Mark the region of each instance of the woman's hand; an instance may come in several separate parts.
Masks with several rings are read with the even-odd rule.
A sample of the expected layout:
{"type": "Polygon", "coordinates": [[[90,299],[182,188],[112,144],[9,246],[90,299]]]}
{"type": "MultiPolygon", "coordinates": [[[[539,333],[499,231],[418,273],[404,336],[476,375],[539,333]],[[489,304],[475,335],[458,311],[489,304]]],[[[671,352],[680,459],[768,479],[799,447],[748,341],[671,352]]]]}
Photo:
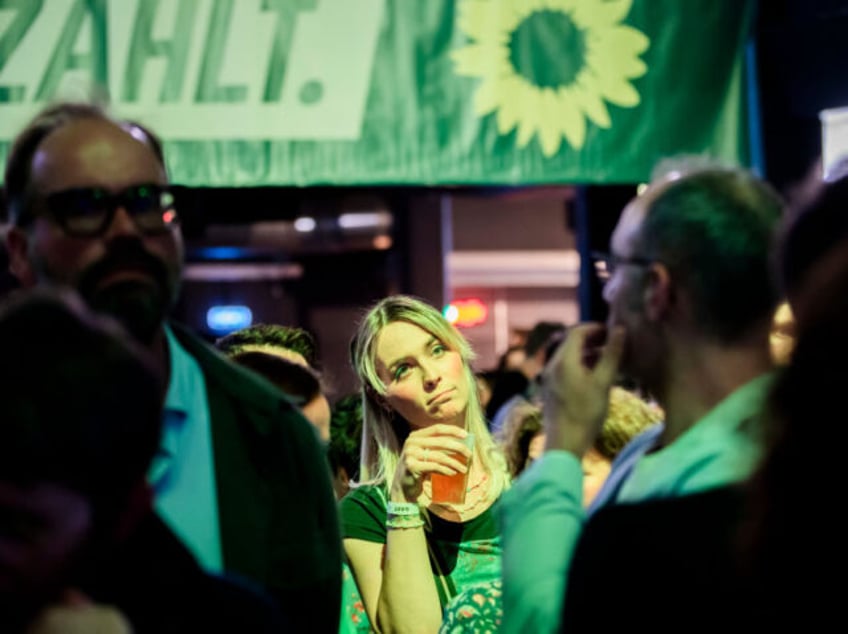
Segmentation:
{"type": "Polygon", "coordinates": [[[440,473],[448,476],[468,472],[471,450],[463,442],[468,433],[463,429],[449,424],[436,424],[431,426],[413,431],[407,437],[400,456],[391,490],[391,500],[397,502],[416,502],[422,492],[424,478],[433,473],[440,473]],[[456,453],[464,458],[458,460],[456,453]]]}

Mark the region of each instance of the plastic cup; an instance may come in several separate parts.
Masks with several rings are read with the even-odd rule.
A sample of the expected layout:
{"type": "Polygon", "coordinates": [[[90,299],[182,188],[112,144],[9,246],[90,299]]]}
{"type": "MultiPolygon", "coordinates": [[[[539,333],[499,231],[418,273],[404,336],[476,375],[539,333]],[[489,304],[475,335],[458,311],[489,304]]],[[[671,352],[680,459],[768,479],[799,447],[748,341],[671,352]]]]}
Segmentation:
{"type": "MultiPolygon", "coordinates": [[[[432,473],[430,476],[432,491],[432,502],[439,504],[463,504],[465,501],[468,477],[468,472],[454,474],[450,476],[438,473],[432,473]]],[[[474,442],[473,434],[469,433],[463,441],[468,448],[473,450],[474,442]]],[[[452,456],[463,462],[467,461],[464,455],[450,452],[452,456]]]]}

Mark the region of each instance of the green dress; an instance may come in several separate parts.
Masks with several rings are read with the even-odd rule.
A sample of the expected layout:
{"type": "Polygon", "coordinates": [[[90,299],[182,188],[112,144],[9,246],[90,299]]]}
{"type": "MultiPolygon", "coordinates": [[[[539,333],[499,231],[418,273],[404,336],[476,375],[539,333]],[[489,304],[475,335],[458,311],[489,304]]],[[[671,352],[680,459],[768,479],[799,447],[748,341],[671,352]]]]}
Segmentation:
{"type": "MultiPolygon", "coordinates": [[[[451,522],[430,513],[430,525],[426,532],[432,570],[443,611],[454,598],[475,586],[488,587],[501,579],[501,541],[496,519],[497,501],[480,515],[466,522],[451,522]]],[[[387,532],[386,489],[372,485],[363,485],[354,489],[339,503],[343,537],[385,544],[387,532]]]]}
{"type": "Polygon", "coordinates": [[[342,575],[342,606],[339,629],[339,634],[368,634],[371,630],[370,623],[361,598],[359,591],[348,564],[344,561],[342,575]]]}

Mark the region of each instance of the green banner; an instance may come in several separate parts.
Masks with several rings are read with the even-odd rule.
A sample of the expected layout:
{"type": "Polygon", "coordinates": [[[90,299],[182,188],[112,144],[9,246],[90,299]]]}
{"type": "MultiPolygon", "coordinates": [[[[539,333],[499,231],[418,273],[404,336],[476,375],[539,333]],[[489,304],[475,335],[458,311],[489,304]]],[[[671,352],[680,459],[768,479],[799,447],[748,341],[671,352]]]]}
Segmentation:
{"type": "Polygon", "coordinates": [[[703,153],[741,164],[748,163],[744,65],[744,51],[754,8],[749,0],[177,0],[0,0],[0,157],[5,158],[9,141],[32,114],[55,98],[106,99],[116,114],[144,122],[162,135],[173,180],[182,184],[224,186],[337,184],[509,184],[638,182],[646,180],[657,159],[681,153],[703,153]]]}

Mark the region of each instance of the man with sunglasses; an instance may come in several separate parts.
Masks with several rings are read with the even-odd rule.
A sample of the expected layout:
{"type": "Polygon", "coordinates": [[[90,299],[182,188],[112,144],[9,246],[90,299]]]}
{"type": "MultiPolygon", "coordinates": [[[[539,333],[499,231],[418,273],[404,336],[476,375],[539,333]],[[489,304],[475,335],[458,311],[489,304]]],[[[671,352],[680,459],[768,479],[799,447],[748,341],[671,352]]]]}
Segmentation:
{"type": "Polygon", "coordinates": [[[169,184],[159,141],[142,126],[114,120],[94,105],[65,103],[52,106],[35,117],[13,143],[7,162],[4,184],[10,224],[6,238],[11,270],[24,286],[57,285],[75,288],[93,309],[115,316],[154,355],[168,379],[160,449],[149,475],[157,511],[208,571],[232,573],[259,583],[276,597],[299,631],[335,631],[339,619],[341,552],[336,510],[324,456],[313,429],[289,402],[252,374],[230,364],[199,339],[166,318],[178,295],[183,264],[183,244],[174,196],[169,184]]]}
{"type": "Polygon", "coordinates": [[[609,308],[607,324],[585,324],[573,327],[542,375],[547,450],[505,494],[502,503],[504,550],[504,633],[558,631],[569,568],[586,518],[581,499],[581,457],[594,441],[605,417],[609,392],[620,371],[641,383],[666,411],[665,425],[631,441],[613,466],[608,488],[599,493],[607,505],[682,496],[742,481],[752,473],[760,454],[760,412],[772,379],[769,340],[771,318],[780,296],[768,267],[772,237],[784,207],[778,196],[763,182],[744,170],[680,165],[658,179],[624,209],[610,241],[612,255],[604,259],[604,296],[609,308]]]}

